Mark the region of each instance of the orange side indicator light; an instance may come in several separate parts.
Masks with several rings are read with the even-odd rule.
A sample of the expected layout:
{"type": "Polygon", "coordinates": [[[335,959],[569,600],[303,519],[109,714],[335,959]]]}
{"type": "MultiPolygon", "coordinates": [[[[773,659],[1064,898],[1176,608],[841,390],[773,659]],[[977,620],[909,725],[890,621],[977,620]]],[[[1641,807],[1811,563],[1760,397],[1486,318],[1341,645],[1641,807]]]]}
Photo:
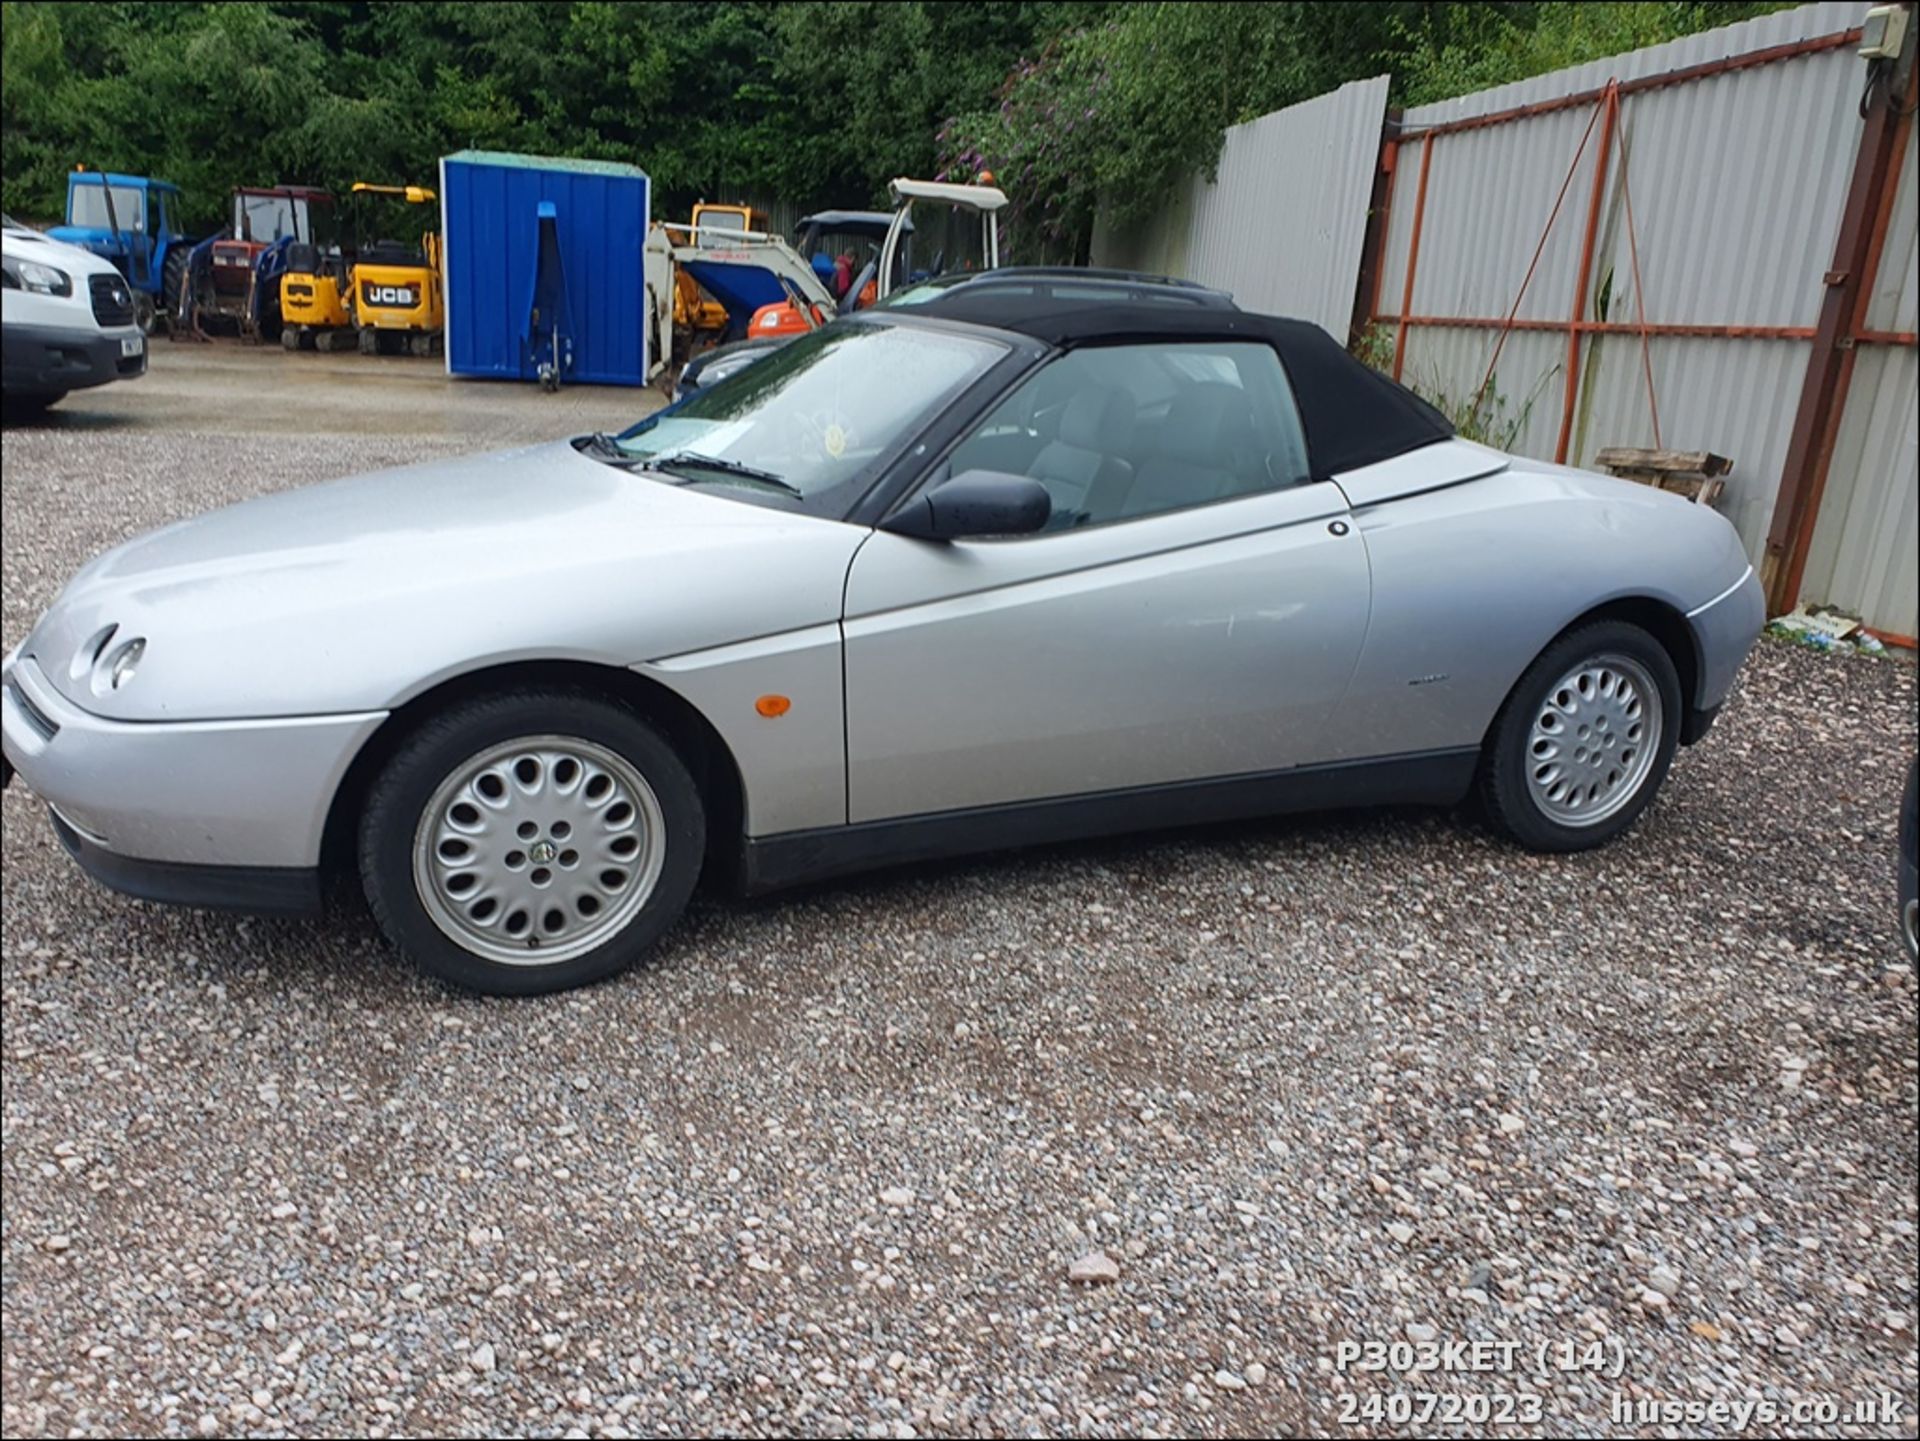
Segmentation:
{"type": "Polygon", "coordinates": [[[763,717],[776,718],[786,714],[791,708],[791,699],[785,695],[768,694],[760,696],[755,702],[755,709],[763,717]]]}

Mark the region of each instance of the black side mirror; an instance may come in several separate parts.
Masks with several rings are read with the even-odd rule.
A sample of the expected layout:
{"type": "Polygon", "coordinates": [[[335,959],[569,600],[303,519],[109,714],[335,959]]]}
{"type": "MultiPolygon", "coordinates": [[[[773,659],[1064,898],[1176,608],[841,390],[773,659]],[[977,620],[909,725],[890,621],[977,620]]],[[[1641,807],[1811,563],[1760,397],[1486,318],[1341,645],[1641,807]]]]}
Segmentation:
{"type": "Polygon", "coordinates": [[[891,533],[929,540],[949,540],[963,537],[1029,534],[1043,528],[1051,515],[1051,497],[1043,485],[1028,477],[976,468],[948,480],[916,497],[880,527],[891,533]]]}

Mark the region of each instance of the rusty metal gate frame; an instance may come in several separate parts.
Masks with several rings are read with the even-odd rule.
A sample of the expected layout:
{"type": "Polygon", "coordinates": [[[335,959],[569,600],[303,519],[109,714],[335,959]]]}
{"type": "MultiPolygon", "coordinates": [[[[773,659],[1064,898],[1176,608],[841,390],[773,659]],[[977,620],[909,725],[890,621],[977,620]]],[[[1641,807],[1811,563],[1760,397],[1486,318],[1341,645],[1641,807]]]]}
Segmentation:
{"type": "MultiPolygon", "coordinates": [[[[1594,320],[1586,317],[1586,298],[1621,101],[1634,95],[1854,45],[1863,33],[1856,27],[1497,111],[1408,130],[1391,114],[1383,135],[1376,194],[1381,198],[1370,221],[1362,289],[1365,316],[1371,324],[1394,326],[1393,377],[1402,376],[1408,332],[1414,326],[1491,329],[1566,333],[1568,344],[1562,419],[1554,460],[1567,461],[1579,391],[1582,338],[1604,334],[1692,338],[1813,341],[1807,381],[1780,483],[1767,542],[1770,613],[1789,610],[1797,598],[1858,344],[1916,346],[1920,334],[1867,329],[1864,318],[1894,205],[1894,191],[1913,124],[1912,97],[1893,96],[1868,115],[1818,326],[1773,326],[1594,320]],[[1414,312],[1413,298],[1435,141],[1451,135],[1511,123],[1591,105],[1602,132],[1583,230],[1578,286],[1566,319],[1439,315],[1414,312]],[[1397,314],[1381,309],[1389,220],[1405,148],[1418,143],[1420,159],[1404,279],[1397,314]]],[[[1887,639],[1912,647],[1915,638],[1882,634],[1887,639]]]]}

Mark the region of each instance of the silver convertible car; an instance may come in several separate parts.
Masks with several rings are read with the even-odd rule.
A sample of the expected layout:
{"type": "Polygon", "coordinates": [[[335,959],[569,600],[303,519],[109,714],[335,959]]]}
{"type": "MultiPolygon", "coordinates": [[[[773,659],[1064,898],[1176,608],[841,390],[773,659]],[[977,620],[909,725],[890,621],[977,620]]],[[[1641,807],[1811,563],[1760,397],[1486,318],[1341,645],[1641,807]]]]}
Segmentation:
{"type": "Polygon", "coordinates": [[[924,306],[842,319],[626,431],[350,479],[269,496],[152,532],[87,565],[4,665],[4,751],[84,870],[144,898],[282,912],[319,906],[329,875],[354,875],[395,946],[443,979],[484,992],[529,993],[581,984],[629,966],[673,924],[703,873],[750,893],[880,865],[1105,833],[1316,808],[1479,799],[1494,824],[1525,847],[1575,851],[1619,835],[1650,803],[1677,748],[1707,731],[1763,621],[1760,590],[1735,532],[1718,514],[1649,488],[1509,456],[1456,438],[1442,416],[1307,325],[1223,309],[1000,296],[984,286],[924,306]]]}

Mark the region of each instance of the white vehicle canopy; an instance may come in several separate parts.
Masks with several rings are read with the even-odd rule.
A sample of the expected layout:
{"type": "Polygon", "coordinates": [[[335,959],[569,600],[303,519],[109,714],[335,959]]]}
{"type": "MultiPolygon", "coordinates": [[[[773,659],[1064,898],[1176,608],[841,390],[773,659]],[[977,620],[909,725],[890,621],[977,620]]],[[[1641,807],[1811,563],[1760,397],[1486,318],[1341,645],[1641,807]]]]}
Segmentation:
{"type": "Polygon", "coordinates": [[[895,216],[882,250],[878,271],[879,298],[883,299],[907,280],[897,263],[903,235],[911,228],[919,227],[921,251],[931,250],[928,277],[956,270],[993,270],[1001,265],[997,213],[1008,204],[1008,197],[999,187],[897,178],[889,183],[889,196],[895,216]]]}

